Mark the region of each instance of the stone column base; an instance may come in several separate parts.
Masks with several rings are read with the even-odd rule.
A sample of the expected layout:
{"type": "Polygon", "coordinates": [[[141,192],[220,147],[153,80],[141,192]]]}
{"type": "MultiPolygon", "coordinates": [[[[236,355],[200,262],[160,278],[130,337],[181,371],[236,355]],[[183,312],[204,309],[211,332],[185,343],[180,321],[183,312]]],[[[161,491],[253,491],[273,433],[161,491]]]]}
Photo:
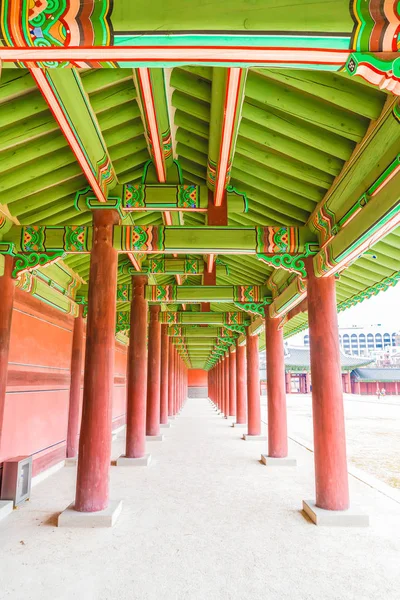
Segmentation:
{"type": "Polygon", "coordinates": [[[160,424],[160,428],[171,428],[171,423],[167,423],[165,424],[160,424]]]}
{"type": "Polygon", "coordinates": [[[13,512],[13,501],[9,500],[0,500],[0,521],[5,518],[10,514],[13,512]]]}
{"type": "Polygon", "coordinates": [[[116,462],[116,466],[127,466],[131,467],[136,466],[148,466],[151,461],[151,454],[147,454],[142,457],[138,458],[134,458],[126,457],[125,455],[121,455],[117,458],[116,462]]]}
{"type": "Polygon", "coordinates": [[[94,512],[79,512],[74,509],[74,503],[72,503],[59,515],[57,523],[58,527],[101,528],[114,526],[122,510],[122,501],[111,501],[105,510],[94,512]]]}
{"type": "Polygon", "coordinates": [[[264,465],[269,466],[286,466],[293,467],[297,466],[297,461],[295,458],[285,457],[278,458],[276,457],[270,457],[266,454],[262,454],[261,456],[261,460],[264,465]]]}
{"type": "Polygon", "coordinates": [[[164,435],[160,434],[161,435],[146,435],[146,441],[164,441],[164,435]]]}
{"type": "Polygon", "coordinates": [[[168,418],[170,420],[175,420],[176,419],[175,415],[169,415],[168,418]]]}
{"type": "Polygon", "coordinates": [[[65,459],[65,466],[68,467],[72,466],[76,466],[77,464],[78,457],[70,457],[65,459]]]}
{"type": "Polygon", "coordinates": [[[239,423],[233,422],[232,425],[232,427],[237,428],[245,428],[247,427],[247,423],[239,423]]]}
{"type": "Polygon", "coordinates": [[[248,441],[267,441],[267,436],[265,435],[256,435],[244,434],[242,437],[243,440],[248,441]]]}
{"type": "Polygon", "coordinates": [[[342,511],[328,510],[317,507],[312,500],[303,501],[303,510],[312,521],[317,525],[355,527],[369,527],[369,515],[363,513],[357,510],[351,508],[342,511]]]}

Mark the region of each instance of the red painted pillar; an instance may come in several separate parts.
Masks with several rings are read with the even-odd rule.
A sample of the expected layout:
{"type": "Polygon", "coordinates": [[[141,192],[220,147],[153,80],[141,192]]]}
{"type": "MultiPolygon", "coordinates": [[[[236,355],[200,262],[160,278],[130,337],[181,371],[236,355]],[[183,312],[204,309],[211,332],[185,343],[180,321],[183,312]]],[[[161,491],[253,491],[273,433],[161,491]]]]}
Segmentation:
{"type": "Polygon", "coordinates": [[[115,327],[116,317],[117,253],[113,246],[113,227],[120,222],[117,211],[103,210],[93,210],[93,244],[90,260],[90,266],[86,344],[82,418],[79,445],[79,454],[76,489],[75,510],[82,512],[93,512],[105,509],[108,505],[109,474],[111,447],[112,398],[114,381],[115,327]]]}
{"type": "Polygon", "coordinates": [[[307,393],[310,393],[311,391],[311,375],[308,371],[306,374],[306,389],[307,393]]]}
{"type": "MultiPolygon", "coordinates": [[[[395,385],[395,395],[398,395],[398,383],[396,380],[395,385]]],[[[359,391],[356,393],[360,394],[361,392],[360,393],[360,382],[356,382],[358,383],[358,389],[359,391]]]]}
{"type": "Polygon", "coordinates": [[[161,327],[161,378],[160,401],[160,424],[168,424],[168,399],[169,379],[168,372],[169,348],[168,325],[164,324],[161,327]]]}
{"type": "Polygon", "coordinates": [[[175,358],[174,353],[174,347],[171,340],[169,340],[169,352],[168,357],[169,355],[168,384],[168,415],[173,417],[174,413],[174,362],[175,358]]]}
{"type": "Polygon", "coordinates": [[[132,295],[130,319],[130,342],[128,350],[127,410],[126,451],[126,458],[140,458],[145,456],[146,430],[147,375],[148,364],[147,351],[147,325],[148,303],[145,297],[145,287],[148,277],[134,275],[132,279],[132,295]]]}
{"type": "Polygon", "coordinates": [[[286,397],[285,388],[285,375],[284,352],[283,330],[280,326],[280,319],[270,318],[269,313],[269,307],[266,307],[265,314],[266,365],[267,369],[268,424],[268,456],[275,458],[283,458],[287,456],[288,449],[287,434],[286,397]]]}
{"type": "Polygon", "coordinates": [[[246,424],[246,418],[247,387],[246,378],[246,346],[240,346],[237,340],[236,345],[236,395],[237,399],[236,418],[236,424],[246,424]]]}
{"type": "MultiPolygon", "coordinates": [[[[354,381],[354,393],[360,395],[361,393],[360,385],[360,381],[354,381]]],[[[397,392],[397,383],[396,385],[396,394],[397,392]]]]}
{"type": "Polygon", "coordinates": [[[351,376],[349,371],[348,371],[344,373],[345,381],[345,389],[346,393],[350,394],[352,393],[351,386],[351,376]]]}
{"type": "Polygon", "coordinates": [[[217,387],[217,404],[218,410],[221,410],[221,375],[220,362],[219,359],[216,365],[217,373],[217,379],[216,383],[217,387]]]}
{"type": "Polygon", "coordinates": [[[229,352],[229,416],[236,416],[236,395],[237,391],[236,386],[236,351],[235,346],[231,346],[229,352]]]}
{"type": "Polygon", "coordinates": [[[287,372],[286,375],[286,393],[289,394],[291,393],[291,372],[287,372]]]}
{"type": "Polygon", "coordinates": [[[225,402],[224,413],[226,418],[228,418],[229,414],[230,406],[230,397],[229,364],[229,351],[225,354],[224,360],[224,364],[225,386],[225,402]]]}
{"type": "Polygon", "coordinates": [[[148,343],[148,376],[147,399],[146,430],[146,435],[155,436],[160,434],[160,392],[161,370],[161,324],[159,321],[160,305],[151,305],[149,310],[150,312],[150,317],[148,343]]]}
{"type": "Polygon", "coordinates": [[[174,398],[175,414],[177,414],[179,410],[179,400],[178,379],[179,360],[179,356],[178,352],[175,347],[175,354],[174,385],[174,398]]]}
{"type": "Polygon", "coordinates": [[[14,259],[8,255],[4,255],[4,272],[0,279],[0,445],[2,434],[6,391],[10,337],[12,317],[15,288],[12,273],[14,266],[14,259]]]}
{"type": "Polygon", "coordinates": [[[67,436],[67,457],[72,458],[77,456],[78,452],[79,419],[80,417],[80,396],[82,368],[83,344],[84,321],[83,318],[83,305],[79,305],[79,313],[74,322],[71,358],[71,372],[69,402],[68,427],[67,436]]]}
{"type": "Polygon", "coordinates": [[[313,409],[315,473],[316,487],[316,503],[318,507],[333,510],[343,510],[348,508],[349,500],[343,398],[339,346],[335,285],[335,276],[317,278],[314,273],[312,259],[306,259],[308,278],[308,308],[312,383],[312,403],[313,409]]]}
{"type": "Polygon", "coordinates": [[[247,370],[247,387],[248,409],[248,435],[261,435],[261,420],[260,397],[259,361],[259,343],[257,335],[251,336],[247,327],[246,340],[247,370]]]}

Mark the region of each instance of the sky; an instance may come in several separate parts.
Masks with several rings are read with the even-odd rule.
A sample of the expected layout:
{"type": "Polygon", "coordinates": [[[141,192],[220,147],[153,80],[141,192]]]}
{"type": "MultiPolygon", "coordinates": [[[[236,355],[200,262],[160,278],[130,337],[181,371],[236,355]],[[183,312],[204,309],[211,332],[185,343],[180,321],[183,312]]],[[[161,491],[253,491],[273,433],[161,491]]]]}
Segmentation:
{"type": "MultiPolygon", "coordinates": [[[[349,327],[353,325],[365,326],[381,324],[384,327],[390,327],[392,330],[400,332],[400,282],[397,286],[388,288],[386,291],[381,291],[378,295],[364,301],[349,309],[343,311],[338,314],[339,327],[349,327]]],[[[303,345],[303,340],[305,332],[299,334],[288,339],[289,345],[303,345]]]]}

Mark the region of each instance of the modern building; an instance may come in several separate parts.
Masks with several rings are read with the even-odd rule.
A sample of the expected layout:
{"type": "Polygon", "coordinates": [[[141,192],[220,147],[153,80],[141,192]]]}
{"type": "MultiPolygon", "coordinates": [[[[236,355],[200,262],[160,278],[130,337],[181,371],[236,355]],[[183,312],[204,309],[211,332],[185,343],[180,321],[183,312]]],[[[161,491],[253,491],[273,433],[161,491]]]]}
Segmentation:
{"type": "MultiPolygon", "coordinates": [[[[388,328],[381,325],[372,325],[370,326],[354,326],[346,328],[339,328],[339,339],[341,347],[345,354],[359,356],[370,356],[374,357],[377,353],[384,351],[384,350],[398,345],[398,328],[388,328]]],[[[309,346],[309,334],[305,333],[303,338],[305,346],[309,346]]]]}

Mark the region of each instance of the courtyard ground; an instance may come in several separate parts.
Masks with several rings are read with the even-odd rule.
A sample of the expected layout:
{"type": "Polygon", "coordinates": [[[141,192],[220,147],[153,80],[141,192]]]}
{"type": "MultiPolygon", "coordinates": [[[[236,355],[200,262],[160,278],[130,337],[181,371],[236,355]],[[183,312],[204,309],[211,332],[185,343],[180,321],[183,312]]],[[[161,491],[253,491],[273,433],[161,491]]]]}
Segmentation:
{"type": "MultiPolygon", "coordinates": [[[[230,422],[218,416],[206,399],[190,399],[171,429],[165,429],[165,441],[148,443],[154,459],[148,468],[111,467],[111,498],[124,501],[123,512],[114,529],[59,529],[55,526],[57,514],[69,504],[74,494],[75,468],[65,467],[35,487],[30,501],[0,523],[0,599],[25,600],[266,600],[398,600],[400,585],[400,504],[352,476],[350,480],[351,503],[370,515],[371,525],[367,528],[343,528],[315,527],[301,512],[302,500],[314,498],[313,454],[300,444],[290,441],[290,454],[298,459],[298,468],[264,467],[259,460],[266,442],[243,442],[240,430],[230,427],[230,422]]],[[[291,420],[298,423],[308,419],[292,410],[292,403],[300,400],[289,398],[291,420]]],[[[123,451],[124,442],[122,434],[113,445],[114,458],[123,451]]]]}
{"type": "MultiPolygon", "coordinates": [[[[395,488],[400,489],[400,396],[388,396],[378,401],[376,396],[361,396],[345,394],[344,398],[347,451],[349,465],[361,470],[395,488]]],[[[304,395],[292,394],[287,396],[288,408],[288,432],[294,439],[305,442],[305,446],[313,448],[312,414],[311,409],[311,394],[304,395]]],[[[265,416],[266,412],[266,398],[262,397],[262,404],[265,416]]]]}

